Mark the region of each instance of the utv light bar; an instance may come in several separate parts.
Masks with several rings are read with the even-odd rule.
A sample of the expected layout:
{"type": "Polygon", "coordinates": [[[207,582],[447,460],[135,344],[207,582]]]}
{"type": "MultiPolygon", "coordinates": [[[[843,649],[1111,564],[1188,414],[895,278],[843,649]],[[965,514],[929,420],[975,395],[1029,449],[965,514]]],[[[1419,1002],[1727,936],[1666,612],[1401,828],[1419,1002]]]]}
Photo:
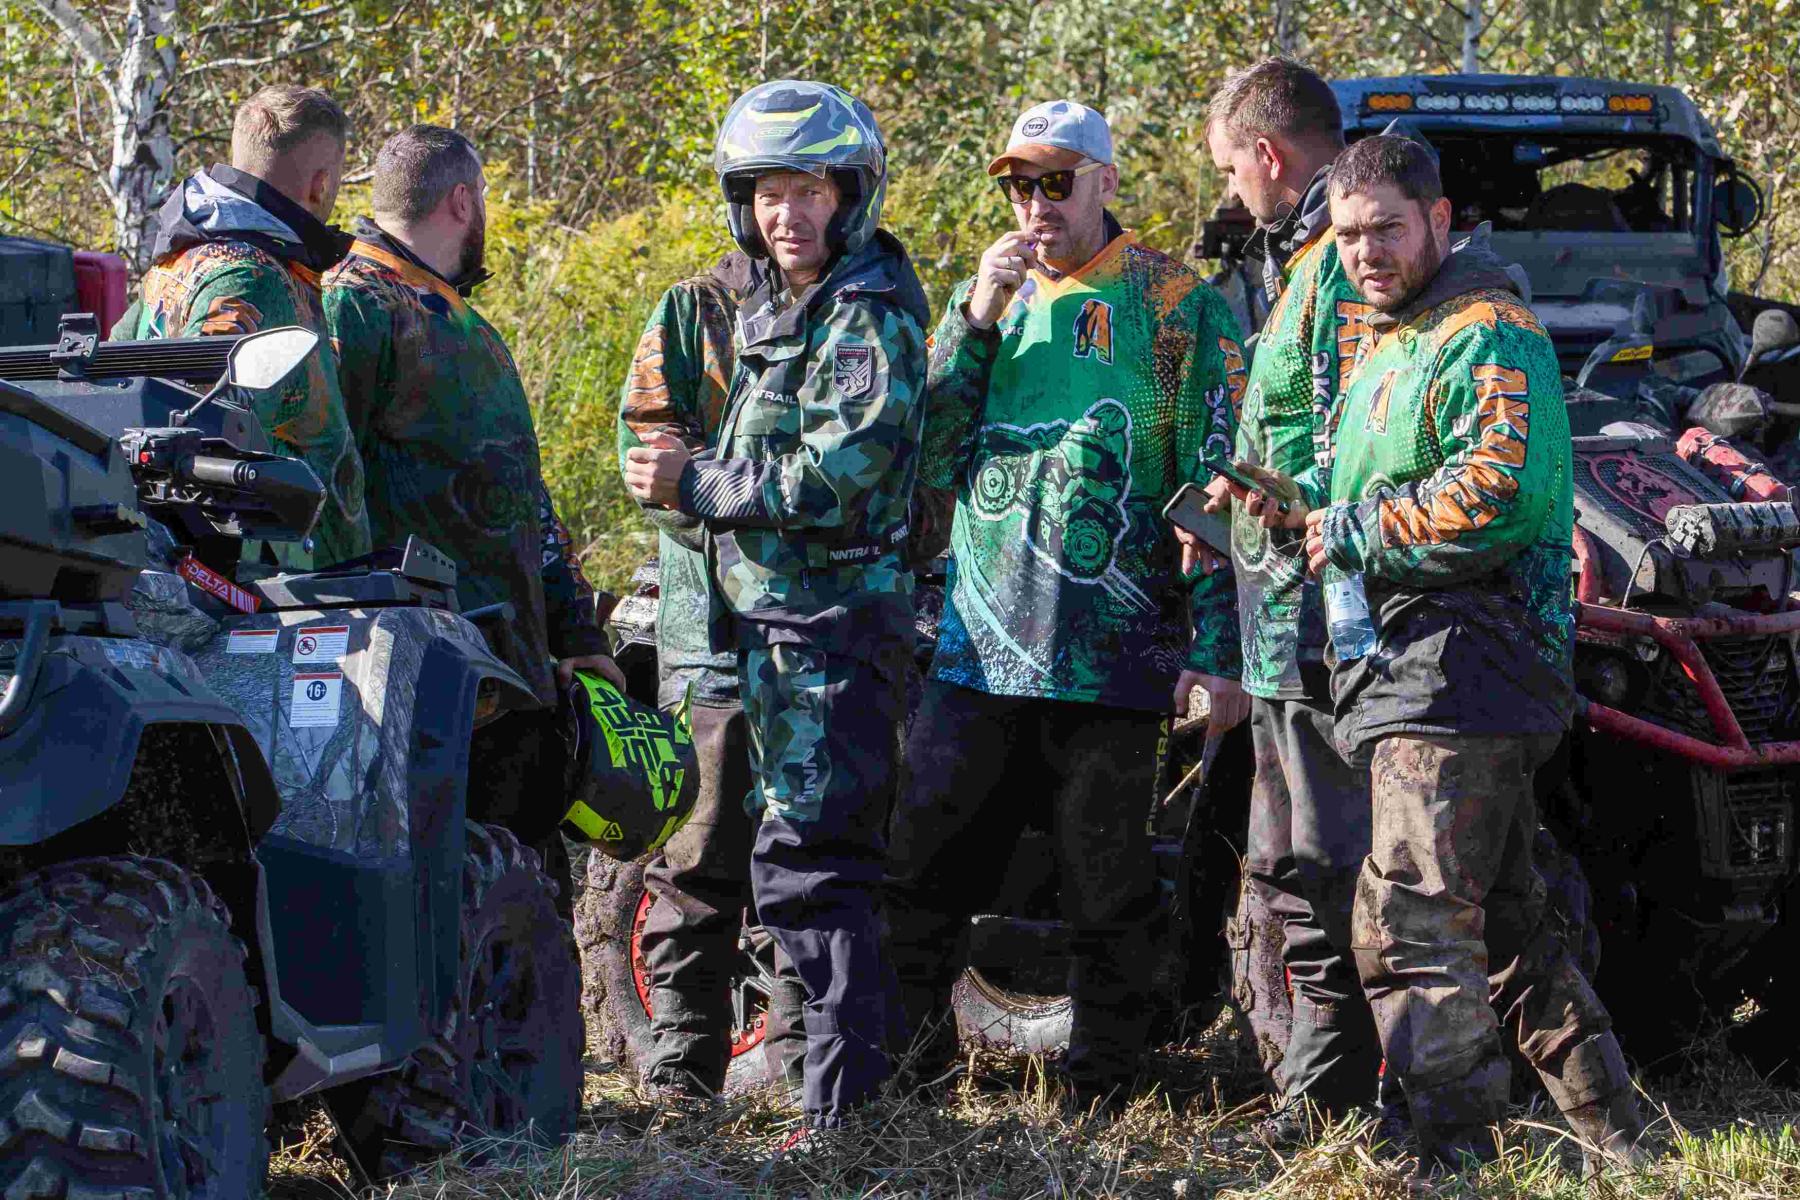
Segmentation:
{"type": "MultiPolygon", "coordinates": [[[[230,351],[243,335],[232,335],[99,343],[80,369],[80,377],[90,379],[153,377],[210,385],[223,376],[230,351]]],[[[65,362],[53,356],[59,352],[57,344],[19,347],[0,347],[0,379],[27,381],[59,379],[65,362]]]]}
{"type": "Polygon", "coordinates": [[[1465,114],[1478,116],[1511,113],[1527,115],[1611,115],[1615,116],[1648,115],[1656,111],[1654,97],[1647,94],[1578,95],[1549,92],[1508,92],[1488,90],[1465,91],[1393,92],[1369,93],[1363,97],[1362,108],[1366,113],[1377,114],[1413,112],[1439,114],[1465,114]]]}

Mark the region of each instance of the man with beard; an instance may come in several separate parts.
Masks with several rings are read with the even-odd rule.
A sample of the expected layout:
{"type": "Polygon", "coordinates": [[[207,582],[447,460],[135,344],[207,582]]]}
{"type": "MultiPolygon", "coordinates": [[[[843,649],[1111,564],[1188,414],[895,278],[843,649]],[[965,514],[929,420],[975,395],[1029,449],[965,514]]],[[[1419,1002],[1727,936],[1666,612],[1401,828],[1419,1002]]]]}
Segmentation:
{"type": "MultiPolygon", "coordinates": [[[[1292,1024],[1275,1081],[1287,1104],[1255,1133],[1261,1139],[1288,1139],[1305,1132],[1308,1101],[1334,1116],[1373,1099],[1381,1050],[1350,950],[1350,919],[1358,872],[1371,843],[1367,774],[1350,768],[1334,748],[1329,672],[1323,661],[1326,634],[1318,585],[1308,579],[1296,536],[1273,537],[1260,518],[1277,516],[1262,496],[1237,487],[1232,539],[1244,657],[1242,686],[1253,696],[1251,726],[1256,765],[1246,857],[1247,895],[1239,920],[1257,920],[1253,936],[1279,938],[1292,997],[1292,1024]]],[[[1337,399],[1370,308],[1353,290],[1337,256],[1326,198],[1331,162],[1343,147],[1340,107],[1326,81],[1290,59],[1272,57],[1227,78],[1210,103],[1207,139],[1214,162],[1258,221],[1270,310],[1254,353],[1235,446],[1240,470],[1290,477],[1313,504],[1322,503],[1330,478],[1337,399]]],[[[1226,479],[1210,485],[1214,512],[1230,503],[1226,479]]],[[[1201,543],[1177,527],[1177,537],[1197,551],[1201,543]]]]}
{"type": "Polygon", "coordinates": [[[803,1103],[809,1129],[843,1126],[889,1075],[891,979],[881,957],[875,908],[912,633],[912,575],[907,561],[908,517],[923,408],[925,298],[903,246],[878,226],[887,180],[885,145],[870,109],[840,88],[812,81],[782,80],[759,85],[737,99],[720,128],[714,159],[733,238],[753,262],[752,286],[738,304],[735,369],[714,449],[695,452],[691,439],[647,429],[625,454],[624,477],[633,496],[699,520],[712,582],[724,605],[710,645],[736,645],[755,784],[747,801],[754,824],[750,873],[758,917],[791,963],[806,990],[803,1103]]]}
{"type": "Polygon", "coordinates": [[[1156,905],[1156,875],[1146,823],[1170,709],[1184,712],[1194,686],[1211,695],[1211,729],[1221,732],[1244,717],[1248,704],[1237,684],[1238,640],[1229,573],[1185,579],[1160,509],[1185,481],[1210,482],[1202,447],[1228,455],[1244,375],[1238,332],[1225,303],[1186,268],[1142,245],[1106,211],[1119,186],[1109,128],[1098,111],[1061,99],[1022,113],[1005,150],[990,165],[1018,223],[985,251],[976,277],[957,287],[934,336],[922,482],[957,489],[950,582],[934,663],[906,748],[911,786],[895,815],[889,864],[889,946],[927,1079],[956,1054],[950,988],[966,957],[968,919],[988,898],[1037,800],[1052,814],[1064,912],[1072,928],[1074,1019],[1065,1073],[1076,1103],[1123,1098],[1147,1032],[1151,955],[1146,928],[1156,905]]]}
{"type": "Polygon", "coordinates": [[[347,420],[321,305],[320,276],[342,259],[351,238],[328,224],[343,171],[347,133],[346,117],[330,97],[316,89],[277,84],[258,91],[237,111],[231,136],[231,165],[215,164],[185,179],[158,212],[151,267],[142,280],[141,298],[111,330],[115,340],[246,333],[295,324],[320,335],[321,346],[282,388],[252,396],[253,407],[277,448],[312,465],[328,492],[310,541],[247,547],[247,553],[269,552],[281,565],[304,571],[366,554],[370,548],[362,469],[347,420]]]}
{"type": "Polygon", "coordinates": [[[530,409],[514,361],[498,333],[469,303],[468,295],[483,278],[486,185],[479,155],[466,137],[446,128],[418,124],[387,139],[376,159],[372,196],[374,220],[359,220],[350,254],[325,280],[325,307],[350,420],[366,467],[369,523],[376,546],[400,545],[415,533],[457,561],[457,600],[465,611],[510,601],[515,619],[489,639],[496,653],[530,684],[543,708],[510,714],[481,728],[471,753],[470,816],[504,823],[539,850],[562,891],[559,902],[566,915],[571,902],[567,857],[557,830],[563,815],[556,694],[580,668],[624,684],[595,619],[593,595],[572,555],[542,479],[530,409]]]}
{"type": "Polygon", "coordinates": [[[1571,446],[1555,348],[1480,233],[1450,251],[1451,208],[1429,149],[1404,137],[1378,136],[1356,143],[1332,165],[1330,221],[1346,274],[1374,309],[1343,402],[1327,504],[1288,522],[1305,526],[1308,567],[1342,595],[1364,589],[1376,643],[1364,657],[1338,657],[1333,676],[1339,749],[1372,772],[1373,844],[1358,884],[1352,923],[1356,963],[1375,1015],[1389,1073],[1399,1078],[1426,1154],[1449,1165],[1494,1157],[1510,1086],[1504,1037],[1535,1070],[1591,1156],[1640,1162],[1643,1124],[1609,1016],[1550,920],[1531,850],[1537,823],[1532,775],[1566,731],[1572,711],[1571,446]]]}

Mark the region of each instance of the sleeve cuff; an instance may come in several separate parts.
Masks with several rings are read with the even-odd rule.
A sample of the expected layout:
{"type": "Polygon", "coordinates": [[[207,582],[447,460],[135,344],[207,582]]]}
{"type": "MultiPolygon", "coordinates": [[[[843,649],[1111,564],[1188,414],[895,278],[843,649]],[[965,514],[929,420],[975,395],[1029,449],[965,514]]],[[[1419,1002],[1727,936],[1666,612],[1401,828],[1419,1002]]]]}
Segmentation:
{"type": "Polygon", "coordinates": [[[762,497],[760,464],[745,459],[711,460],[691,459],[684,470],[680,483],[679,508],[683,512],[701,519],[728,522],[754,521],[767,518],[762,497]]]}

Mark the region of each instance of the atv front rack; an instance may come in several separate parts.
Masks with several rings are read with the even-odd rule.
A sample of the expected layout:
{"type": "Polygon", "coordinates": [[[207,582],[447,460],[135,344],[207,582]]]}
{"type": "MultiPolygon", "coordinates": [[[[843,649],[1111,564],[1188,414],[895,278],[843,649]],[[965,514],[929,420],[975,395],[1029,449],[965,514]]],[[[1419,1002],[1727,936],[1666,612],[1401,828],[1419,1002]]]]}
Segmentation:
{"type": "Polygon", "coordinates": [[[1800,632],[1800,610],[1735,617],[1663,617],[1578,600],[1577,626],[1603,634],[1651,638],[1674,658],[1697,691],[1718,741],[1707,741],[1578,696],[1578,715],[1592,730],[1621,737],[1720,771],[1730,773],[1800,762],[1800,740],[1752,742],[1745,733],[1699,644],[1706,640],[1781,636],[1800,632]]]}

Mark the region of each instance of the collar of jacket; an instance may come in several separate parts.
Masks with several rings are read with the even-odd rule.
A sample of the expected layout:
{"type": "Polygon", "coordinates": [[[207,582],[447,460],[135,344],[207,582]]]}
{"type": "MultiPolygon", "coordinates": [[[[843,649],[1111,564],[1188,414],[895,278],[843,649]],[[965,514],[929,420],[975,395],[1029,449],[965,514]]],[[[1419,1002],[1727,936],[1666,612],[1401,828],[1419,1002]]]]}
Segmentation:
{"type": "Polygon", "coordinates": [[[923,329],[929,325],[929,305],[903,244],[885,230],[878,230],[867,245],[853,255],[841,256],[821,280],[784,305],[780,301],[783,290],[779,274],[767,259],[757,259],[752,265],[752,288],[739,304],[739,322],[743,348],[749,350],[802,336],[812,313],[833,298],[852,299],[859,295],[877,295],[914,316],[923,329]]]}
{"type": "Polygon", "coordinates": [[[1503,290],[1519,295],[1519,288],[1504,263],[1490,248],[1491,223],[1483,222],[1460,241],[1454,243],[1435,274],[1402,308],[1392,313],[1372,312],[1367,320],[1370,326],[1379,336],[1385,334],[1455,297],[1482,290],[1503,290]]]}
{"type": "Polygon", "coordinates": [[[1259,226],[1254,233],[1247,253],[1261,253],[1265,291],[1271,302],[1278,298],[1284,285],[1286,266],[1299,251],[1329,228],[1329,164],[1317,171],[1308,185],[1298,206],[1291,208],[1271,225],[1259,226]]]}
{"type": "Polygon", "coordinates": [[[219,241],[242,241],[255,245],[274,256],[303,269],[313,279],[342,260],[353,240],[351,235],[314,217],[311,213],[257,177],[224,164],[213,164],[202,173],[213,183],[255,206],[296,235],[296,241],[264,229],[201,229],[188,219],[186,208],[188,185],[176,188],[160,210],[153,258],[156,262],[197,244],[219,241]]]}
{"type": "Polygon", "coordinates": [[[379,251],[387,256],[390,266],[406,265],[425,277],[420,281],[434,286],[434,290],[449,293],[465,301],[479,285],[492,278],[492,273],[484,269],[478,269],[474,273],[453,279],[444,276],[429,265],[403,242],[386,231],[370,218],[357,218],[354,228],[359,254],[364,246],[379,251]]]}

